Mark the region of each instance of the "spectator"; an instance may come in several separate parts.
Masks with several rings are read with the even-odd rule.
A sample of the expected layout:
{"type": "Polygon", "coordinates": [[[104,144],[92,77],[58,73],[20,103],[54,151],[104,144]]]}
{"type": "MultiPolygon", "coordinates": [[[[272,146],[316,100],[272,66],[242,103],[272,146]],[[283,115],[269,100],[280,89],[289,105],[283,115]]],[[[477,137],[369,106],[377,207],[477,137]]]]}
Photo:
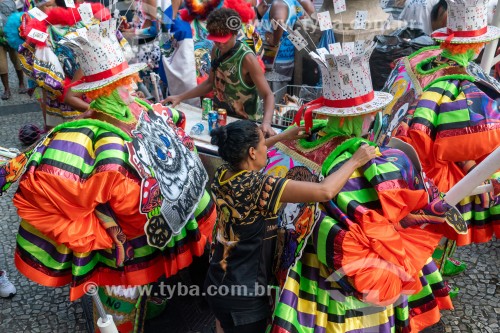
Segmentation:
{"type": "MultiPolygon", "coordinates": [[[[425,34],[430,35],[434,29],[431,23],[431,12],[434,12],[433,9],[438,3],[443,3],[446,7],[446,3],[445,0],[408,0],[405,4],[404,8],[399,17],[400,20],[406,21],[410,28],[423,30],[425,34]]],[[[434,19],[436,20],[438,19],[437,10],[434,19]]],[[[446,26],[446,18],[445,18],[442,26],[446,26]]],[[[441,11],[441,4],[440,5],[439,13],[442,14],[441,11]]],[[[447,11],[445,6],[444,11],[447,11]]]]}
{"type": "Polygon", "coordinates": [[[274,131],[271,127],[271,122],[274,109],[274,97],[255,55],[247,45],[236,40],[241,26],[241,18],[237,12],[228,8],[220,8],[210,13],[207,19],[207,29],[209,33],[207,39],[214,41],[215,46],[212,51],[212,65],[208,79],[196,87],[182,94],[169,96],[164,102],[170,102],[174,107],[182,101],[187,99],[204,96],[214,90],[214,108],[225,108],[230,116],[235,116],[246,119],[259,120],[258,107],[259,94],[264,100],[264,114],[262,124],[262,129],[266,135],[275,135],[274,131]],[[231,24],[226,24],[233,18],[239,19],[239,24],[235,22],[231,24]]]}
{"type": "Polygon", "coordinates": [[[7,100],[12,96],[9,84],[8,71],[8,64],[7,53],[16,71],[19,83],[19,93],[23,94],[28,92],[24,84],[24,79],[22,69],[17,55],[17,51],[9,47],[3,31],[3,28],[8,18],[11,14],[16,12],[16,3],[12,0],[0,0],[0,75],[2,83],[4,87],[4,92],[1,97],[2,100],[7,100]]]}
{"type": "MultiPolygon", "coordinates": [[[[259,32],[264,39],[264,53],[263,60],[266,67],[266,71],[274,72],[283,76],[290,81],[293,75],[294,69],[295,48],[291,42],[286,38],[288,33],[278,26],[274,21],[278,22],[284,26],[293,27],[298,19],[304,15],[304,9],[310,16],[315,10],[312,2],[308,0],[262,0],[256,8],[257,16],[261,19],[259,32]]],[[[272,89],[274,92],[289,82],[276,82],[269,77],[268,79],[274,87],[272,89]]],[[[283,81],[284,77],[278,80],[283,81]]]]}
{"type": "Polygon", "coordinates": [[[212,143],[219,147],[219,154],[225,162],[216,172],[211,188],[217,207],[217,224],[215,228],[213,251],[205,284],[207,290],[223,290],[222,286],[235,290],[232,286],[245,287],[237,290],[246,290],[240,294],[234,291],[228,295],[215,295],[208,293],[208,302],[225,333],[260,333],[265,331],[271,312],[267,295],[259,295],[259,289],[266,290],[273,279],[272,267],[277,237],[277,212],[281,204],[287,202],[324,202],[332,199],[342,188],[356,169],[375,157],[375,148],[367,145],[362,145],[347,162],[321,182],[298,181],[267,175],[260,172],[267,164],[267,149],[280,140],[293,140],[303,137],[300,133],[301,128],[295,127],[266,140],[263,134],[256,125],[248,121],[237,121],[211,131],[212,143]]]}

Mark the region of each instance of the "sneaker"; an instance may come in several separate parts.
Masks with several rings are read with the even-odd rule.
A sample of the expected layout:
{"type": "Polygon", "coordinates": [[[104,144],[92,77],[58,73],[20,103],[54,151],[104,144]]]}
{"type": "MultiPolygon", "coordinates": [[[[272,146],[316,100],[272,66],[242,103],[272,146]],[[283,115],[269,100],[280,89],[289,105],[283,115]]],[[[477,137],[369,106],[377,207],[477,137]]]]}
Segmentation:
{"type": "Polygon", "coordinates": [[[0,297],[5,298],[9,298],[13,297],[16,293],[16,289],[13,284],[9,281],[7,277],[7,273],[3,270],[0,270],[0,297]]]}

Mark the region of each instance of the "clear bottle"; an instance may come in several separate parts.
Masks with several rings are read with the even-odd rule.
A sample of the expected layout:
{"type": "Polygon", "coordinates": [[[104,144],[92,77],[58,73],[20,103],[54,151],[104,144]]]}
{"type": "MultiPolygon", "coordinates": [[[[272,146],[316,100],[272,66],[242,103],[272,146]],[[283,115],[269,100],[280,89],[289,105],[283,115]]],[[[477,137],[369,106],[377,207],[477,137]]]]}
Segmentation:
{"type": "Polygon", "coordinates": [[[190,135],[199,135],[203,133],[204,129],[204,125],[201,123],[197,123],[191,128],[190,135]]]}

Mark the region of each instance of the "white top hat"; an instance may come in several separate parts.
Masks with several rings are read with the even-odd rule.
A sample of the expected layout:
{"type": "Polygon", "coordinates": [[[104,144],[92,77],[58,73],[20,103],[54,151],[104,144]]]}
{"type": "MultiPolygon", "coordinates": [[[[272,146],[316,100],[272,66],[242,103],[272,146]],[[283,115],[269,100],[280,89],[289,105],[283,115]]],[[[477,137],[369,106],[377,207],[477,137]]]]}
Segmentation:
{"type": "Polygon", "coordinates": [[[144,63],[129,65],[126,59],[120,44],[116,36],[116,31],[117,23],[115,18],[82,28],[68,34],[59,42],[73,49],[77,55],[80,66],[84,74],[83,83],[73,86],[72,90],[78,92],[85,92],[98,89],[117,81],[120,79],[135,73],[148,66],[144,63]]]}
{"type": "Polygon", "coordinates": [[[390,93],[373,91],[369,63],[369,59],[376,43],[361,40],[356,42],[340,43],[330,44],[330,53],[324,48],[316,49],[317,53],[313,52],[310,53],[313,59],[318,63],[321,70],[323,89],[322,107],[315,108],[313,112],[324,114],[330,116],[356,116],[373,112],[382,109],[392,101],[393,97],[390,93]]]}
{"type": "Polygon", "coordinates": [[[441,42],[446,41],[453,43],[460,44],[478,43],[487,42],[500,38],[500,28],[487,25],[488,13],[487,7],[489,0],[447,0],[448,6],[447,27],[439,29],[433,32],[431,36],[436,40],[441,42]]]}

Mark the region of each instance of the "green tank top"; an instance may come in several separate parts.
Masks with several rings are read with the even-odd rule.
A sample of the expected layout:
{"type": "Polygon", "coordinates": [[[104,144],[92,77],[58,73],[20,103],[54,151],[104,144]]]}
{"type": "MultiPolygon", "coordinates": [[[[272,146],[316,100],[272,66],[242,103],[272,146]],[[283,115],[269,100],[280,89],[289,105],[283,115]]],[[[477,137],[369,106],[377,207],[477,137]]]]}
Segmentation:
{"type": "MultiPolygon", "coordinates": [[[[261,118],[261,114],[257,114],[258,106],[258,94],[255,85],[249,86],[244,82],[242,74],[242,63],[246,54],[254,52],[245,44],[241,43],[239,49],[230,57],[222,62],[215,71],[214,88],[214,106],[217,108],[225,108],[229,116],[235,116],[241,118],[247,118],[253,120],[257,120],[261,118]]],[[[219,50],[216,50],[216,56],[219,57],[219,50]]]]}

